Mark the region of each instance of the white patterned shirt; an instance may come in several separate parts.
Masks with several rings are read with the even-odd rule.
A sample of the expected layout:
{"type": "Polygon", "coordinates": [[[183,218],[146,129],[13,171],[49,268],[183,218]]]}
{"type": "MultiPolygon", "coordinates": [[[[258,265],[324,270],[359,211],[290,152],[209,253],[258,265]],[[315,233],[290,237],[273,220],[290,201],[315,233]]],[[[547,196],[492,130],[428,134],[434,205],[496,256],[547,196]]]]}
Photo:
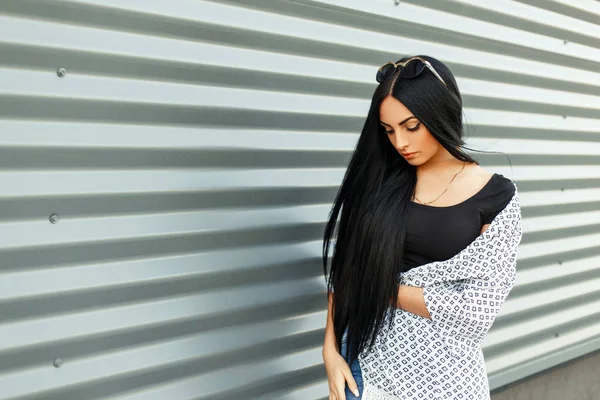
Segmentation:
{"type": "Polygon", "coordinates": [[[484,358],[480,345],[493,323],[515,282],[517,251],[522,235],[520,204],[516,190],[511,201],[495,218],[488,229],[478,237],[467,247],[449,260],[432,262],[412,269],[399,275],[400,284],[424,288],[425,303],[432,320],[398,308],[392,328],[384,324],[371,351],[365,350],[358,357],[364,384],[361,400],[458,400],[463,399],[490,400],[489,386],[484,358]]]}

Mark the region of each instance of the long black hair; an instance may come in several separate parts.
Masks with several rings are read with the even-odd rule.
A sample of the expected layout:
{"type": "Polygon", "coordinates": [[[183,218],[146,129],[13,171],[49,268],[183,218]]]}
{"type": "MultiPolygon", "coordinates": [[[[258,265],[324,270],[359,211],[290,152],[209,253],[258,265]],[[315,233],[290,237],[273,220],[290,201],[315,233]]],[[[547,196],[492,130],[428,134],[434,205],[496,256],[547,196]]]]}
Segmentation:
{"type": "Polygon", "coordinates": [[[403,260],[405,237],[410,201],[416,186],[416,168],[399,155],[379,122],[379,111],[382,101],[390,95],[397,99],[415,115],[445,149],[460,161],[478,163],[463,150],[463,118],[462,99],[453,74],[443,63],[429,56],[419,56],[429,61],[446,83],[447,88],[428,69],[410,80],[399,77],[398,71],[377,86],[373,95],[371,105],[360,136],[333,205],[324,233],[323,254],[323,267],[329,292],[333,292],[333,321],[335,336],[339,348],[344,330],[348,330],[346,342],[348,362],[353,361],[367,346],[372,347],[389,311],[389,323],[391,327],[395,313],[398,294],[398,274],[405,271],[403,260]],[[335,233],[336,238],[329,275],[327,271],[329,249],[335,233]]]}

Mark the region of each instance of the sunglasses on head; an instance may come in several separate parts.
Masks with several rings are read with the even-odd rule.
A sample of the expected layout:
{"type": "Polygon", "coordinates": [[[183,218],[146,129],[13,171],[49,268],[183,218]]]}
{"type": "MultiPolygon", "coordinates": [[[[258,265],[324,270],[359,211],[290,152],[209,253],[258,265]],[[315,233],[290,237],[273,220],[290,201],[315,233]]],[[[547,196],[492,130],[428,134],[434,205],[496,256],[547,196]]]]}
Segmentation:
{"type": "Polygon", "coordinates": [[[429,69],[438,80],[447,86],[444,81],[431,64],[430,62],[420,57],[413,57],[403,62],[395,63],[389,62],[381,66],[377,72],[376,76],[377,82],[382,83],[388,79],[400,68],[399,76],[400,78],[409,79],[414,78],[421,74],[425,69],[429,69]]]}

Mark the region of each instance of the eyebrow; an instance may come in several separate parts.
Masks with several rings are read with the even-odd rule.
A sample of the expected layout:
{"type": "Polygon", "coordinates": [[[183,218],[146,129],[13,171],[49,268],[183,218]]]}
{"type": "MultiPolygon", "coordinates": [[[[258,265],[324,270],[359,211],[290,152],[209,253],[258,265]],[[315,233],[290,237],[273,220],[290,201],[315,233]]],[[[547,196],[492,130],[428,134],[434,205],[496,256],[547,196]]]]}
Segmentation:
{"type": "MultiPolygon", "coordinates": [[[[417,118],[414,116],[410,116],[402,121],[397,125],[401,126],[402,125],[409,120],[414,118],[415,119],[417,118]]],[[[380,120],[380,124],[390,127],[392,126],[380,120]]]]}

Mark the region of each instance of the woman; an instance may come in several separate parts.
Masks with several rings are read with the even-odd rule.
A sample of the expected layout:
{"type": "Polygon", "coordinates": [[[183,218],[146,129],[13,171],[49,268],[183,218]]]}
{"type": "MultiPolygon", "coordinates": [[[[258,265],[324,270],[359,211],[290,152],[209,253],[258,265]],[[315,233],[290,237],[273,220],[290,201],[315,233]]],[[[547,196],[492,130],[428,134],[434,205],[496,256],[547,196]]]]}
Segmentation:
{"type": "Polygon", "coordinates": [[[326,275],[330,243],[336,229],[335,248],[328,277],[329,304],[323,353],[330,389],[329,399],[489,399],[489,386],[480,344],[493,322],[515,281],[516,250],[521,238],[520,210],[516,186],[502,175],[488,173],[463,150],[462,99],[453,75],[443,63],[428,56],[416,56],[385,64],[377,72],[377,87],[360,137],[334,204],[325,232],[323,259],[326,275]]]}

